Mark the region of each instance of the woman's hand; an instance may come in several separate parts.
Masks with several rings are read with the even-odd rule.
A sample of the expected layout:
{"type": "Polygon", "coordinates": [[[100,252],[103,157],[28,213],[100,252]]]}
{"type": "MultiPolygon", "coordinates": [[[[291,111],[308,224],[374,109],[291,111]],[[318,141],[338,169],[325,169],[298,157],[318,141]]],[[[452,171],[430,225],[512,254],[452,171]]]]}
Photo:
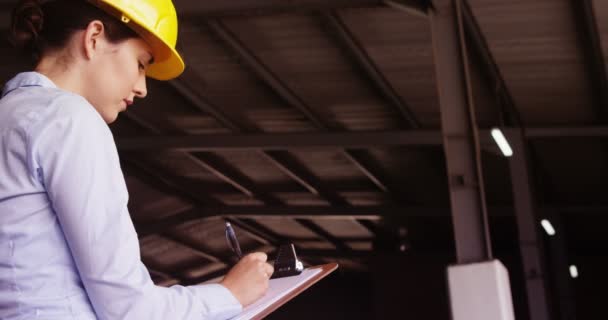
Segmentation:
{"type": "Polygon", "coordinates": [[[268,288],[269,279],[273,272],[273,267],[267,263],[267,254],[260,252],[256,252],[245,256],[231,269],[220,283],[230,290],[244,308],[258,299],[262,297],[268,288]]]}

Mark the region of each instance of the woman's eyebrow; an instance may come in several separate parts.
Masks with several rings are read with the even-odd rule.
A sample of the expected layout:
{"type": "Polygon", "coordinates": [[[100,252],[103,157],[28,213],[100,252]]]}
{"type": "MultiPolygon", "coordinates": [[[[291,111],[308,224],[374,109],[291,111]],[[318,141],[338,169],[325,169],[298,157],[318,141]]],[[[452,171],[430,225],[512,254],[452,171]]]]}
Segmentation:
{"type": "Polygon", "coordinates": [[[150,57],[148,61],[149,66],[150,65],[154,63],[154,59],[153,55],[149,52],[148,53],[150,57]]]}

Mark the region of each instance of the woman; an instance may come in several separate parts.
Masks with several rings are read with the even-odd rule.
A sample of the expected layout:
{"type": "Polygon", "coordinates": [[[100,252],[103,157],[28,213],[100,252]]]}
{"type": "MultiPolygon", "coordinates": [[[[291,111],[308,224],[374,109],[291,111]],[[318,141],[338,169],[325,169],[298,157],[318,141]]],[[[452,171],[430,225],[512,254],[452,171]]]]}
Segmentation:
{"type": "Polygon", "coordinates": [[[0,319],[228,319],[264,294],[273,271],[262,252],[248,255],[232,268],[220,284],[167,288],[155,286],[140,259],[138,239],[127,209],[128,196],[113,138],[107,125],[138,98],[146,97],[146,75],[161,80],[173,79],[183,71],[184,65],[175,48],[177,25],[175,10],[170,0],[53,0],[43,2],[29,0],[21,1],[13,12],[12,37],[15,44],[36,57],[35,71],[18,74],[5,85],[0,102],[0,319]]]}

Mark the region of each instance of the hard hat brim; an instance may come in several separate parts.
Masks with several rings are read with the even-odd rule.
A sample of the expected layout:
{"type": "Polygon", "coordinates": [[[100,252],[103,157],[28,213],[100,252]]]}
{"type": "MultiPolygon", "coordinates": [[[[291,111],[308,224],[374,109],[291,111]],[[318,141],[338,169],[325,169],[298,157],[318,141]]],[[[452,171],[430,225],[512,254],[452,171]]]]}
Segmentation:
{"type": "Polygon", "coordinates": [[[146,70],[146,75],[151,78],[164,81],[166,80],[170,80],[179,76],[185,70],[185,64],[179,53],[173,48],[165,43],[159,38],[147,31],[146,34],[141,34],[142,38],[150,45],[153,51],[154,61],[146,70]]]}

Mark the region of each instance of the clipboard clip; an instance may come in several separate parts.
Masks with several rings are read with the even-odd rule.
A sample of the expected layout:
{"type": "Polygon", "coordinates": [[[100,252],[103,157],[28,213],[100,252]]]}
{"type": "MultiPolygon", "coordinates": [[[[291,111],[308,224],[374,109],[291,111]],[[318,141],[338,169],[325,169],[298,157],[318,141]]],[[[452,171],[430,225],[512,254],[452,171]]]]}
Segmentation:
{"type": "Polygon", "coordinates": [[[293,243],[288,243],[280,246],[274,263],[274,272],[270,279],[273,279],[298,275],[301,274],[304,268],[302,262],[298,260],[293,243]]]}

